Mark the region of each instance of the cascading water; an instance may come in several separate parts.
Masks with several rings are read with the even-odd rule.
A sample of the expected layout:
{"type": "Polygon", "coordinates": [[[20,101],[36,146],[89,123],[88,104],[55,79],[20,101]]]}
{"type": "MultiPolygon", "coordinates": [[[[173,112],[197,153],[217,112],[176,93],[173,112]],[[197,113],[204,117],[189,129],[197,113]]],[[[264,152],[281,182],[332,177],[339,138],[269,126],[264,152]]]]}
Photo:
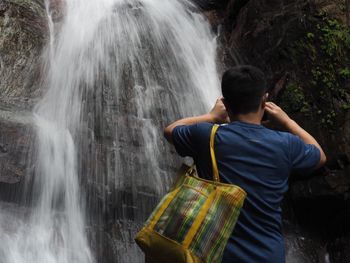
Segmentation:
{"type": "MultiPolygon", "coordinates": [[[[163,139],[162,130],[168,123],[180,117],[202,113],[208,109],[218,96],[219,83],[216,68],[216,43],[208,24],[191,3],[184,0],[67,0],[60,5],[65,11],[63,20],[58,24],[50,23],[51,38],[47,58],[47,78],[44,82],[47,90],[43,98],[35,108],[35,125],[37,133],[33,155],[35,174],[27,198],[32,200],[31,211],[22,218],[17,218],[12,211],[5,210],[0,217],[0,263],[41,263],[142,262],[143,258],[133,241],[134,233],[142,224],[160,197],[168,188],[179,162],[163,139]],[[5,224],[12,220],[15,227],[7,230],[5,224]]],[[[51,3],[47,0],[48,12],[51,3]]]]}

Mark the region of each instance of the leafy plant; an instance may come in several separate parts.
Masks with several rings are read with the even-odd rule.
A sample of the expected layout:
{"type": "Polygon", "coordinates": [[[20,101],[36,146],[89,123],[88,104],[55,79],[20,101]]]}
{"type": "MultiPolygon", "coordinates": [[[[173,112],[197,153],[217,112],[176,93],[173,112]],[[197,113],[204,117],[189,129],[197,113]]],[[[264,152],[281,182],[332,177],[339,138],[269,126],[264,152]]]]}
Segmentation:
{"type": "Polygon", "coordinates": [[[311,108],[305,97],[303,90],[301,87],[294,83],[289,83],[291,84],[288,84],[282,95],[283,107],[289,112],[301,112],[306,114],[310,112],[311,108]]]}
{"type": "Polygon", "coordinates": [[[282,99],[285,100],[289,110],[302,112],[309,114],[311,110],[318,115],[322,116],[321,122],[331,128],[335,128],[337,118],[339,114],[346,110],[350,109],[350,103],[348,100],[350,91],[347,88],[346,82],[350,82],[350,30],[344,25],[335,19],[327,17],[324,13],[317,16],[311,16],[307,18],[307,30],[303,36],[292,44],[290,55],[294,56],[290,59],[300,71],[303,76],[302,80],[294,80],[294,84],[288,85],[282,99]]]}

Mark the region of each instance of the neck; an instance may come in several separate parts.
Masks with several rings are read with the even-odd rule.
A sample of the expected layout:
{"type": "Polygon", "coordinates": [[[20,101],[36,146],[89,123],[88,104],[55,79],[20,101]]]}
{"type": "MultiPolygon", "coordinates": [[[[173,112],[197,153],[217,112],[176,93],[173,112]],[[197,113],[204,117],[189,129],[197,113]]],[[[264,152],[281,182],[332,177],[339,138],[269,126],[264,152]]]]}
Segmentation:
{"type": "Polygon", "coordinates": [[[259,112],[243,114],[230,114],[230,118],[231,122],[236,121],[246,122],[247,123],[260,125],[262,120],[263,112],[260,112],[259,110],[259,112]]]}

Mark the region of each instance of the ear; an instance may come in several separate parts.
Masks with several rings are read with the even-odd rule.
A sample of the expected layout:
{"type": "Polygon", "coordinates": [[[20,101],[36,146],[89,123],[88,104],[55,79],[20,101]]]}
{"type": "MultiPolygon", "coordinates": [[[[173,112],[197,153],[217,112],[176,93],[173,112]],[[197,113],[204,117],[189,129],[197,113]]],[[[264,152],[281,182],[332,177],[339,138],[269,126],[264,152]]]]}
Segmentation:
{"type": "Polygon", "coordinates": [[[269,97],[269,93],[265,93],[265,94],[262,98],[262,107],[264,110],[265,106],[266,102],[267,102],[269,97]]]}
{"type": "Polygon", "coordinates": [[[230,109],[230,108],[224,97],[221,98],[223,99],[221,99],[226,109],[226,111],[228,111],[229,113],[230,109]]]}
{"type": "Polygon", "coordinates": [[[227,103],[224,97],[221,98],[221,99],[226,109],[227,109],[228,104],[227,103]]]}

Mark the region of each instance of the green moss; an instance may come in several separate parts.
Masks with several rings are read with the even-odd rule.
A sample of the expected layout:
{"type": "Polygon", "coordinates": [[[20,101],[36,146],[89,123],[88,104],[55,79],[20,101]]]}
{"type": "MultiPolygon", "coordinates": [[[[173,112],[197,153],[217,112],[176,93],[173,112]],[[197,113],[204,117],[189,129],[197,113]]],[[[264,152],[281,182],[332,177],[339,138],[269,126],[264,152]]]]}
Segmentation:
{"type": "Polygon", "coordinates": [[[321,116],[321,122],[331,128],[335,128],[337,124],[337,116],[350,108],[350,101],[347,100],[349,92],[346,88],[345,82],[350,81],[350,31],[347,27],[336,20],[330,18],[325,15],[320,15],[312,17],[307,17],[307,28],[305,34],[299,39],[292,44],[290,51],[292,56],[291,61],[298,70],[302,78],[293,80],[296,83],[302,83],[302,86],[307,88],[302,89],[305,101],[301,100],[300,90],[296,89],[294,84],[288,86],[285,93],[287,97],[281,98],[289,101],[287,104],[291,105],[290,110],[295,111],[305,111],[302,105],[308,105],[307,110],[313,109],[313,112],[321,116]],[[296,100],[292,103],[290,100],[296,100]],[[289,94],[294,92],[294,95],[289,94]]]}
{"type": "Polygon", "coordinates": [[[307,32],[307,38],[310,39],[314,39],[315,35],[313,33],[309,32],[308,34],[307,32]]]}
{"type": "Polygon", "coordinates": [[[344,1],[342,1],[339,5],[340,10],[345,13],[346,11],[346,2],[344,1]]]}
{"type": "Polygon", "coordinates": [[[345,79],[349,79],[350,77],[350,68],[348,67],[341,69],[339,73],[340,76],[345,79]]]}
{"type": "Polygon", "coordinates": [[[311,109],[309,104],[305,97],[303,90],[301,87],[294,83],[289,83],[283,93],[282,98],[282,105],[284,109],[288,112],[299,112],[303,113],[307,115],[310,111],[311,109]]]}

